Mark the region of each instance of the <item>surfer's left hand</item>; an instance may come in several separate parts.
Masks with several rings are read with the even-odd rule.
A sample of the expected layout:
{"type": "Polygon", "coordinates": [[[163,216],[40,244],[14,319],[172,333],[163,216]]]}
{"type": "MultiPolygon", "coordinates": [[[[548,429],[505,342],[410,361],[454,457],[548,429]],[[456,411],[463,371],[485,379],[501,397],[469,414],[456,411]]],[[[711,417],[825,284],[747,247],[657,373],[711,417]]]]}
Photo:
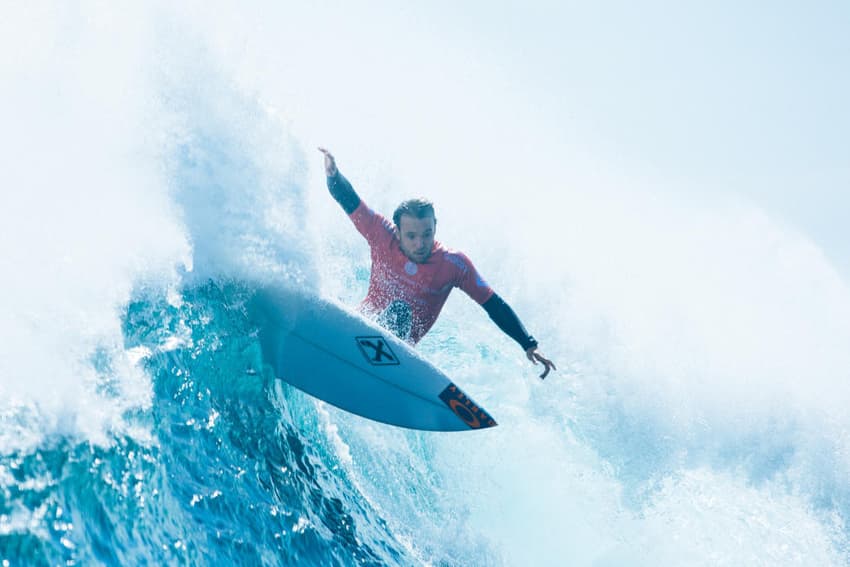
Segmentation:
{"type": "Polygon", "coordinates": [[[531,347],[526,352],[527,358],[532,361],[535,365],[539,362],[543,364],[545,368],[543,372],[540,376],[541,380],[545,378],[551,370],[557,370],[553,362],[545,357],[540,353],[537,352],[537,347],[531,347]]]}

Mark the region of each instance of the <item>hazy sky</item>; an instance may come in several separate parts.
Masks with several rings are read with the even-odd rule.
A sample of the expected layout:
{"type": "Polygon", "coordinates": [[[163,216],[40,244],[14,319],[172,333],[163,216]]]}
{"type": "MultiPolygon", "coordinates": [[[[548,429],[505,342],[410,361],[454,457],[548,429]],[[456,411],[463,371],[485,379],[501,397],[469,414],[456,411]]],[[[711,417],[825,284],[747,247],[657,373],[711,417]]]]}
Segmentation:
{"type": "MultiPolygon", "coordinates": [[[[373,2],[259,3],[246,7],[201,2],[128,9],[90,2],[75,9],[47,3],[38,8],[6,8],[3,68],[30,65],[35,77],[43,61],[79,61],[73,47],[98,30],[113,44],[147,26],[154,31],[131,50],[144,53],[152,68],[166,68],[201,44],[211,60],[284,116],[303,145],[329,144],[346,167],[384,167],[398,179],[418,179],[443,187],[485,182],[481,170],[498,171],[517,186],[549,178],[555,188],[577,182],[564,176],[579,169],[614,178],[621,190],[642,186],[697,203],[734,197],[748,199],[776,218],[807,233],[846,276],[850,273],[850,234],[845,221],[850,207],[850,3],[845,1],[787,2],[650,2],[373,2]],[[159,43],[170,31],[173,43],[159,43]]],[[[116,83],[114,73],[129,74],[134,61],[105,65],[94,58],[82,79],[116,83]]],[[[19,105],[9,103],[4,109],[13,117],[19,105]]],[[[583,191],[598,190],[592,182],[583,191]]]]}
{"type": "Polygon", "coordinates": [[[778,2],[719,2],[705,3],[641,2],[575,3],[535,9],[477,10],[447,18],[451,38],[467,38],[466,45],[504,67],[548,121],[543,127],[557,130],[624,173],[660,179],[668,188],[686,193],[729,192],[742,194],[804,229],[845,268],[850,267],[850,232],[846,220],[850,211],[850,30],[850,4],[843,2],[790,3],[778,2]]]}
{"type": "Polygon", "coordinates": [[[296,122],[305,138],[336,146],[343,159],[357,146],[359,159],[372,153],[374,160],[429,162],[456,172],[465,166],[503,168],[508,161],[558,172],[587,161],[608,174],[695,201],[735,196],[750,200],[779,220],[806,232],[842,271],[850,274],[850,231],[846,224],[850,204],[850,3],[735,2],[654,2],[532,2],[428,2],[415,7],[375,2],[356,5],[326,3],[313,8],[281,7],[246,40],[247,51],[274,51],[256,46],[273,38],[278,50],[245,74],[282,74],[281,99],[298,108],[296,122]],[[452,168],[448,154],[463,154],[452,168]],[[376,131],[388,139],[376,142],[376,131]]]}

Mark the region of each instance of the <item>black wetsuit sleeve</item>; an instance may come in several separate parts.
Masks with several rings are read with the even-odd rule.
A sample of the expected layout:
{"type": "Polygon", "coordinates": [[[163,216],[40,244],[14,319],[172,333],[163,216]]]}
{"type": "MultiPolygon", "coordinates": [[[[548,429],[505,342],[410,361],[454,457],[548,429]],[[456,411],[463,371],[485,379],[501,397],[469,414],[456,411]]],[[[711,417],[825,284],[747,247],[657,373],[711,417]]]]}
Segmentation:
{"type": "Polygon", "coordinates": [[[512,309],[498,294],[494,293],[482,306],[497,326],[506,334],[516,341],[525,350],[539,346],[537,342],[526,330],[516,314],[512,309]]]}
{"type": "Polygon", "coordinates": [[[350,182],[338,171],[332,176],[327,177],[327,185],[330,193],[337,202],[341,205],[345,212],[349,215],[355,211],[360,203],[360,199],[350,182]]]}

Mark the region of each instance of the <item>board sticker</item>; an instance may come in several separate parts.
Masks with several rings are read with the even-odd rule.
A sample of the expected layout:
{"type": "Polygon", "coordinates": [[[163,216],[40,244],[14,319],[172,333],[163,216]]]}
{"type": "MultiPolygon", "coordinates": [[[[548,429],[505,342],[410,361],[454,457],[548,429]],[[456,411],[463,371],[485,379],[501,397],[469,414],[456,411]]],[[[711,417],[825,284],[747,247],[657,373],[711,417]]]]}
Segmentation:
{"type": "Polygon", "coordinates": [[[356,338],[356,340],[361,352],[369,363],[377,366],[392,365],[396,365],[400,364],[397,357],[383,337],[379,336],[361,336],[356,338]]]}
{"type": "Polygon", "coordinates": [[[472,429],[476,429],[492,427],[497,425],[494,419],[482,408],[476,404],[454,384],[450,384],[439,394],[439,398],[463,421],[472,429]]]}

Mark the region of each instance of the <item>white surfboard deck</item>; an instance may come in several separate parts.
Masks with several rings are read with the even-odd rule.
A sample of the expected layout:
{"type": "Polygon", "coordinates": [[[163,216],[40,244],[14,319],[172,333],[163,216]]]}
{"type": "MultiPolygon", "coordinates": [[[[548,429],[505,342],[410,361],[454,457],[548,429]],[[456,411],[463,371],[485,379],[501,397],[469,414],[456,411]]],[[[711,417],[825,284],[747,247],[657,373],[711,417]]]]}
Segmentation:
{"type": "Polygon", "coordinates": [[[276,377],[315,397],[349,412],[377,421],[406,428],[435,431],[464,431],[498,425],[489,414],[461,391],[447,376],[388,331],[344,308],[328,301],[274,288],[266,288],[258,291],[249,304],[249,314],[258,327],[264,362],[272,367],[276,377]]]}

